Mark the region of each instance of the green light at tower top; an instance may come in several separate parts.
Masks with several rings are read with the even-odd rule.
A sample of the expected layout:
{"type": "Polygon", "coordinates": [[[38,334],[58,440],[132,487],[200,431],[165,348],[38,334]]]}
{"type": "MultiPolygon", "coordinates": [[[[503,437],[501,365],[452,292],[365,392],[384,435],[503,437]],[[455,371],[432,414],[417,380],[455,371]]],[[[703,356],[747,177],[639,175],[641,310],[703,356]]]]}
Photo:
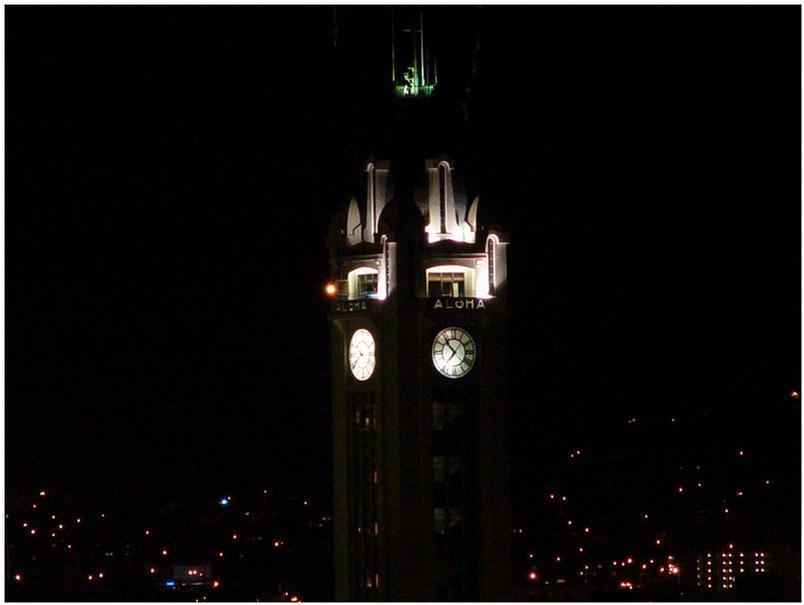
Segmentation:
{"type": "Polygon", "coordinates": [[[426,97],[433,93],[438,83],[437,62],[431,56],[425,45],[423,14],[421,10],[415,11],[399,9],[397,15],[392,8],[391,15],[391,41],[392,81],[396,95],[400,97],[426,97]]]}

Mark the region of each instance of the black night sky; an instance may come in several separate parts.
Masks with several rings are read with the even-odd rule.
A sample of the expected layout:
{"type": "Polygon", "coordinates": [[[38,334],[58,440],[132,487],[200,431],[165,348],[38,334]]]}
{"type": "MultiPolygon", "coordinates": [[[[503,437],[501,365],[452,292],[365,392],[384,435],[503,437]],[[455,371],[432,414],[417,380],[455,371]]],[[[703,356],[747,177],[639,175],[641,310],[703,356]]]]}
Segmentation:
{"type": "MultiPolygon", "coordinates": [[[[10,7],[6,10],[6,499],[43,487],[134,511],[270,485],[328,503],[331,482],[328,306],[321,289],[328,275],[325,237],[331,215],[357,186],[360,168],[388,113],[388,8],[333,7],[10,7]]],[[[800,7],[520,7],[431,9],[443,91],[460,108],[479,36],[467,139],[473,175],[510,235],[511,439],[514,519],[537,527],[527,514],[557,482],[585,498],[615,528],[638,502],[674,485],[669,460],[710,462],[738,447],[757,453],[754,464],[788,485],[773,514],[797,551],[800,505],[800,406],[788,393],[800,389],[800,138],[800,7]],[[577,446],[597,453],[594,470],[566,479],[566,453],[577,446]],[[639,418],[641,439],[630,456],[618,452],[630,417],[639,418]],[[673,433],[662,422],[678,417],[673,433]]],[[[673,509],[671,501],[653,496],[653,507],[673,509]]]]}

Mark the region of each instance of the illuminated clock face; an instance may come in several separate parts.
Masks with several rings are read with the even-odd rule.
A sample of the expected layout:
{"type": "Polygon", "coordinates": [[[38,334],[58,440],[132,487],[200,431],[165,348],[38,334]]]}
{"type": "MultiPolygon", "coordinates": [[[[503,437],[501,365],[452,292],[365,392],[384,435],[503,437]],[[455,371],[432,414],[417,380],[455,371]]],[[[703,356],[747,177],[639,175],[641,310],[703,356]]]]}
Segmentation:
{"type": "Polygon", "coordinates": [[[432,358],[435,368],[444,376],[452,379],[461,378],[471,370],[476,356],[476,349],[474,341],[467,331],[457,327],[450,327],[439,332],[434,341],[432,348],[432,358]]]}
{"type": "Polygon", "coordinates": [[[350,342],[349,353],[350,368],[355,378],[360,381],[364,381],[369,379],[373,373],[376,364],[375,353],[375,342],[371,333],[365,329],[358,329],[353,334],[350,342]]]}

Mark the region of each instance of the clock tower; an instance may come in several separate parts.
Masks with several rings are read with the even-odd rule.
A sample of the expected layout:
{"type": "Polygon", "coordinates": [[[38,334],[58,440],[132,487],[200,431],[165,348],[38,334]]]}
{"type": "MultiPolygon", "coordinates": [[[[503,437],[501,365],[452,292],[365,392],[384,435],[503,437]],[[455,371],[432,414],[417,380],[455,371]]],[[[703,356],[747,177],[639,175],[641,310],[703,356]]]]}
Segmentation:
{"type": "Polygon", "coordinates": [[[468,187],[457,147],[451,144],[438,111],[439,95],[435,64],[426,49],[421,15],[394,29],[392,89],[397,98],[388,136],[362,166],[362,182],[334,215],[328,239],[330,253],[331,341],[335,570],[337,600],[436,601],[509,600],[513,578],[510,569],[511,524],[508,474],[507,363],[507,236],[492,219],[485,191],[468,187]]]}

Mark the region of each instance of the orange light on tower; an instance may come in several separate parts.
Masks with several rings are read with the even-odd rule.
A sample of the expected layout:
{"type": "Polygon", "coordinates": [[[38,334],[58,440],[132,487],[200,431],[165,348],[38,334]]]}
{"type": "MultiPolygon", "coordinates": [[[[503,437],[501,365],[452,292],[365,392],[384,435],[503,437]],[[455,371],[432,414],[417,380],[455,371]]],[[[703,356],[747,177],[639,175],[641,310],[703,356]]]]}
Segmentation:
{"type": "Polygon", "coordinates": [[[800,393],[795,390],[793,390],[790,395],[793,399],[799,399],[800,395],[798,394],[800,393]]]}
{"type": "Polygon", "coordinates": [[[333,282],[327,282],[324,287],[324,293],[329,297],[333,297],[337,294],[338,290],[337,289],[337,285],[333,282]]]}

